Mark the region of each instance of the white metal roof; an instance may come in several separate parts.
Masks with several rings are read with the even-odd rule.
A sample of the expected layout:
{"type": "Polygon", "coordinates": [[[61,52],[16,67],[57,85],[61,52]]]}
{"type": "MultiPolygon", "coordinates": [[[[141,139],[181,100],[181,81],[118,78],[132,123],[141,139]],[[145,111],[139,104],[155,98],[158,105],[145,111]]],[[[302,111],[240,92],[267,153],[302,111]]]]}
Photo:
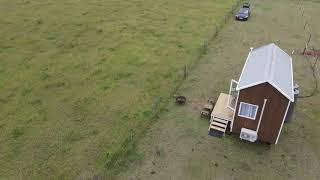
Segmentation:
{"type": "Polygon", "coordinates": [[[293,82],[292,58],[275,44],[272,43],[267,45],[254,49],[250,52],[247,58],[246,62],[244,66],[236,89],[240,90],[260,84],[267,82],[277,89],[281,93],[291,101],[294,102],[293,82]]]}

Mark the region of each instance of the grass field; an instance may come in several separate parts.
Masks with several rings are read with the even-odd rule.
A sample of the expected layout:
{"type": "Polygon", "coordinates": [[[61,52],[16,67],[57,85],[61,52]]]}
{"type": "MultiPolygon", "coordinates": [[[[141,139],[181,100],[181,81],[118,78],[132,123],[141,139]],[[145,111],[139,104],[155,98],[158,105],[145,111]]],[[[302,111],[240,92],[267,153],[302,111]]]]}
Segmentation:
{"type": "MultiPolygon", "coordinates": [[[[221,139],[206,135],[209,124],[207,120],[200,119],[200,109],[208,97],[218,97],[220,92],[228,92],[230,79],[238,79],[251,46],[256,47],[273,42],[277,44],[290,55],[294,49],[296,53],[292,54],[294,69],[294,81],[300,85],[301,96],[311,93],[315,85],[309,65],[308,60],[300,54],[308,37],[304,32],[304,22],[298,9],[298,1],[284,0],[257,0],[252,2],[252,18],[247,22],[230,21],[211,44],[208,52],[190,74],[188,79],[178,91],[182,94],[187,96],[189,102],[184,106],[177,106],[172,102],[168,107],[169,111],[162,114],[159,120],[141,141],[137,147],[137,152],[142,158],[134,162],[127,171],[118,176],[119,179],[131,179],[135,180],[142,179],[229,179],[308,179],[312,180],[320,179],[320,121],[320,94],[318,90],[315,96],[298,100],[292,121],[285,124],[277,146],[259,143],[249,143],[240,140],[237,134],[227,135],[221,139]]],[[[303,0],[304,17],[307,18],[313,35],[312,40],[312,46],[319,50],[320,44],[320,25],[318,21],[320,2],[303,0]]],[[[318,63],[317,74],[319,84],[320,68],[318,63]]]]}
{"type": "Polygon", "coordinates": [[[152,108],[156,100],[164,103],[182,77],[182,67],[192,64],[200,50],[203,42],[222,21],[224,16],[236,2],[235,0],[203,0],[199,1],[187,0],[131,0],[127,1],[111,0],[50,0],[46,1],[16,0],[0,0],[0,80],[0,177],[5,178],[43,178],[48,177],[57,178],[61,177],[68,178],[73,177],[88,178],[98,175],[105,176],[113,167],[113,163],[121,154],[128,137],[143,131],[151,124],[152,108]]]}

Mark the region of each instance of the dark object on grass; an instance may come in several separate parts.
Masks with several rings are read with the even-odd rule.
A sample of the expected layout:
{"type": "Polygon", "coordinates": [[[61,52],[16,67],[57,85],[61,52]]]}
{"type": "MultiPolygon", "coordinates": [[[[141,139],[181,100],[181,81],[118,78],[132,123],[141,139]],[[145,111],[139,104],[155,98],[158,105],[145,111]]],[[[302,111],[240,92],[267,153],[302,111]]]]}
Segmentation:
{"type": "Polygon", "coordinates": [[[244,3],[242,7],[243,8],[240,8],[239,12],[235,15],[235,19],[238,20],[240,20],[247,21],[251,14],[250,5],[249,3],[244,3]]]}
{"type": "Polygon", "coordinates": [[[155,171],[151,171],[150,174],[156,174],[156,172],[155,171]]]}
{"type": "Polygon", "coordinates": [[[177,104],[181,104],[181,105],[186,103],[186,97],[184,96],[176,96],[176,102],[177,104]]]}
{"type": "Polygon", "coordinates": [[[294,90],[294,102],[290,102],[289,108],[287,112],[286,118],[285,119],[285,123],[290,122],[292,119],[294,111],[295,106],[298,100],[299,94],[300,93],[299,90],[299,86],[300,85],[296,84],[294,86],[293,92],[294,90]]]}
{"type": "Polygon", "coordinates": [[[210,119],[211,113],[214,107],[215,103],[214,101],[209,99],[208,101],[207,99],[207,102],[203,107],[200,113],[201,117],[204,118],[210,119]]]}
{"type": "Polygon", "coordinates": [[[208,135],[216,137],[221,138],[225,135],[224,134],[223,132],[212,129],[211,128],[208,134],[208,135]]]}

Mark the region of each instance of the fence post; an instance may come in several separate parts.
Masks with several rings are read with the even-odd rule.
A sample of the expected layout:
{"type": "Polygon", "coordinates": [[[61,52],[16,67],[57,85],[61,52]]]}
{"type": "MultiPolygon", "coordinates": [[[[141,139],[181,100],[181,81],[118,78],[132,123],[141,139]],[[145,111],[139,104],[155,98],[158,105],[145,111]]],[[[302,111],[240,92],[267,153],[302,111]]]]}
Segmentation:
{"type": "Polygon", "coordinates": [[[305,55],[305,52],[307,48],[305,47],[302,53],[302,55],[305,55]]]}
{"type": "Polygon", "coordinates": [[[304,31],[308,22],[306,21],[304,27],[304,31]]]}
{"type": "Polygon", "coordinates": [[[134,136],[134,130],[132,129],[130,129],[130,140],[133,140],[134,136]]]}
{"type": "Polygon", "coordinates": [[[311,39],[311,34],[309,34],[309,36],[308,40],[305,45],[305,47],[302,54],[304,55],[309,45],[309,43],[311,39]]]}
{"type": "Polygon", "coordinates": [[[311,32],[309,35],[309,38],[307,42],[306,47],[310,46],[309,45],[309,43],[311,39],[311,32]]]}

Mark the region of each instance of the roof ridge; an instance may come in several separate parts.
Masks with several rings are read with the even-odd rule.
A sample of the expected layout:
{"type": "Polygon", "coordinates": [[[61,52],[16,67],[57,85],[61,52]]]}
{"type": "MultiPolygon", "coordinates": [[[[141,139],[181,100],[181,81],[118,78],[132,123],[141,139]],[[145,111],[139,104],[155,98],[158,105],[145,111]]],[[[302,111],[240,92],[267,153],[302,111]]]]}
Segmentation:
{"type": "Polygon", "coordinates": [[[270,60],[268,61],[264,71],[264,79],[266,79],[266,81],[271,81],[273,77],[273,72],[274,72],[273,70],[275,62],[275,51],[274,53],[275,49],[273,45],[275,44],[269,44],[268,51],[271,53],[268,53],[268,56],[270,57],[266,58],[270,60]]]}
{"type": "Polygon", "coordinates": [[[272,57],[270,61],[271,61],[270,64],[270,65],[269,80],[273,80],[274,76],[274,70],[276,61],[277,57],[276,59],[276,52],[275,54],[276,49],[276,45],[275,47],[273,43],[272,50],[272,57]]]}
{"type": "Polygon", "coordinates": [[[291,101],[294,101],[293,92],[293,88],[288,86],[293,86],[292,58],[284,51],[274,43],[270,43],[270,44],[256,48],[250,52],[241,73],[237,87],[238,90],[240,90],[254,86],[262,83],[267,82],[273,86],[281,93],[291,101]],[[288,83],[285,81],[290,81],[288,83]]]}

